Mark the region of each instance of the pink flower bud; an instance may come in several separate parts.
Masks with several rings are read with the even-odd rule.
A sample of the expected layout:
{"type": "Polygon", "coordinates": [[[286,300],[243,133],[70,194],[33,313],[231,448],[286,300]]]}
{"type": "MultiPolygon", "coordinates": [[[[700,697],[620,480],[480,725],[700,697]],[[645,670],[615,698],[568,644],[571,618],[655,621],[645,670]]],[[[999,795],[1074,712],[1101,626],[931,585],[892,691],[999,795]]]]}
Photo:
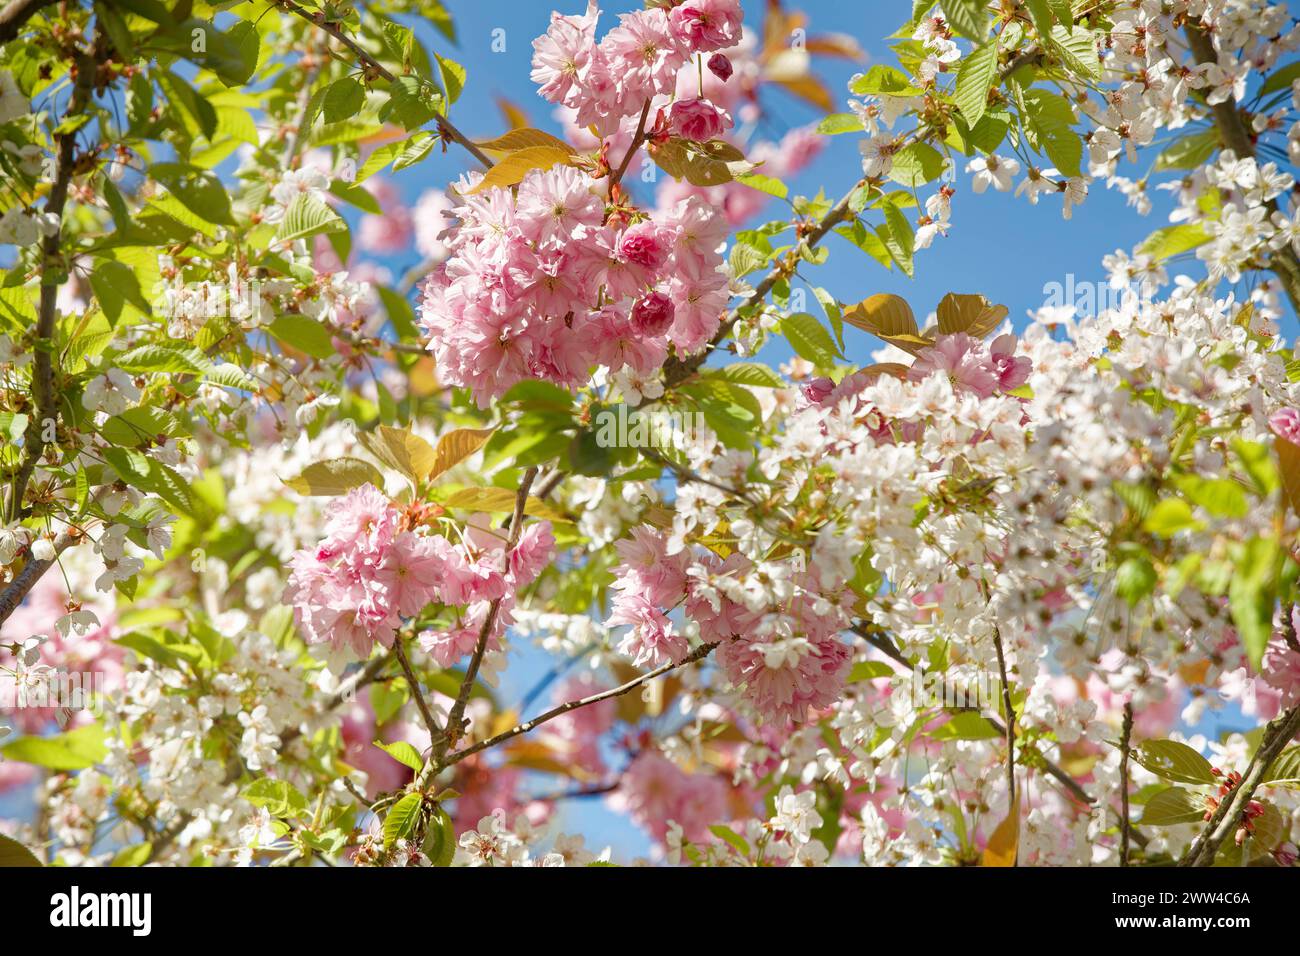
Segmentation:
{"type": "Polygon", "coordinates": [[[652,222],[642,222],[630,227],[620,235],[617,245],[617,254],[622,261],[634,263],[653,271],[661,269],[666,262],[670,253],[670,233],[652,222]]]}
{"type": "Polygon", "coordinates": [[[691,98],[678,101],[672,105],[670,117],[673,130],[683,138],[698,142],[706,142],[716,138],[731,125],[730,116],[705,99],[699,98],[691,98]]]}
{"type": "Polygon", "coordinates": [[[640,335],[648,337],[656,337],[666,332],[673,322],[675,314],[675,308],[671,299],[664,292],[652,291],[636,302],[631,313],[632,328],[640,335]]]}
{"type": "Polygon", "coordinates": [[[721,53],[715,53],[707,62],[707,66],[714,75],[718,77],[722,82],[726,82],[734,74],[734,69],[730,61],[727,56],[721,53]]]}
{"type": "Polygon", "coordinates": [[[1284,407],[1273,413],[1269,419],[1270,427],[1276,435],[1293,444],[1300,445],[1300,411],[1290,407],[1284,407]]]}

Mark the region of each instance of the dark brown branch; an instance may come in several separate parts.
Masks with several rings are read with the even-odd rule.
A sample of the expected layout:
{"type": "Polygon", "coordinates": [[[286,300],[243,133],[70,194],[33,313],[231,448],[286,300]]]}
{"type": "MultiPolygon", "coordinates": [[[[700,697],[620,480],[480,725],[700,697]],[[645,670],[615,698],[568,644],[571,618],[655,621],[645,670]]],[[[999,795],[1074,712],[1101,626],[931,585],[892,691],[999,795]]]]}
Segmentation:
{"type": "Polygon", "coordinates": [[[1120,856],[1120,867],[1129,866],[1129,849],[1131,826],[1129,800],[1129,780],[1128,767],[1133,721],[1133,709],[1131,700],[1125,700],[1120,745],[1121,750],[1120,769],[1121,813],[1120,817],[1121,831],[1120,856]]]}
{"type": "MultiPolygon", "coordinates": [[[[479,633],[476,644],[455,702],[449,714],[445,730],[440,738],[434,741],[433,750],[420,775],[419,786],[423,787],[434,774],[445,765],[444,761],[449,747],[462,735],[464,715],[501,603],[499,598],[490,603],[479,633]]],[[[525,472],[516,495],[515,507],[512,516],[505,550],[507,557],[518,541],[522,528],[524,511],[530,490],[539,470],[534,465],[525,472]]]]}
{"type": "MultiPolygon", "coordinates": [[[[1230,99],[1210,107],[1223,146],[1234,151],[1239,159],[1255,158],[1256,150],[1254,141],[1243,117],[1234,100],[1230,99]]],[[[1269,268],[1276,274],[1286,293],[1294,311],[1300,314],[1300,261],[1292,245],[1288,243],[1273,253],[1269,268]]],[[[1199,26],[1189,21],[1184,29],[1191,52],[1199,64],[1218,63],[1218,55],[1209,34],[1199,26]]],[[[1270,215],[1278,210],[1276,201],[1270,200],[1264,204],[1270,215]]]]}
{"type": "Polygon", "coordinates": [[[717,643],[706,643],[697,648],[679,662],[671,662],[633,679],[618,687],[579,699],[566,702],[526,722],[450,755],[444,765],[449,766],[474,754],[496,746],[510,739],[528,732],[540,725],[566,713],[608,699],[626,694],[645,683],[675,669],[689,665],[704,659],[717,647],[717,643]]]}
{"type": "Polygon", "coordinates": [[[404,649],[402,634],[397,634],[394,639],[393,652],[401,667],[410,689],[410,693],[415,702],[427,729],[430,735],[431,741],[439,739],[442,734],[429,708],[421,685],[410,664],[404,649]]]}
{"type": "MultiPolygon", "coordinates": [[[[56,281],[55,276],[66,276],[68,268],[62,256],[63,221],[68,195],[76,164],[76,130],[54,135],[57,154],[55,178],[43,211],[55,219],[56,225],[52,233],[44,237],[41,246],[41,279],[39,308],[35,336],[32,377],[34,412],[24,435],[24,454],[11,488],[8,506],[8,521],[13,522],[24,516],[23,496],[46,448],[47,421],[57,422],[59,414],[55,383],[54,356],[58,290],[63,280],[56,281]]],[[[89,106],[99,59],[104,53],[98,41],[92,54],[79,54],[76,59],[77,77],[64,117],[80,115],[89,106]]]]}

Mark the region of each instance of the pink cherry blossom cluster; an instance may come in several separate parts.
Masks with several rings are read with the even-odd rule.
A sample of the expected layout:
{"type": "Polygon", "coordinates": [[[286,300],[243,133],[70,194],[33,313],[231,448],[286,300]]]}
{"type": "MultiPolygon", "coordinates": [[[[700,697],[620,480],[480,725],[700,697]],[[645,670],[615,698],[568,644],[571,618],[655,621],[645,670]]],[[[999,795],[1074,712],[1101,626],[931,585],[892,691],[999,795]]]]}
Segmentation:
{"type": "MultiPolygon", "coordinates": [[[[567,16],[554,12],[547,32],[535,40],[532,78],[544,99],[576,110],[575,122],[581,127],[594,127],[603,137],[617,133],[625,118],[639,114],[645,104],[658,96],[676,93],[679,72],[693,56],[732,47],[740,41],[743,12],[738,0],[689,0],[667,11],[658,7],[621,15],[619,26],[609,31],[599,43],[594,39],[599,12],[594,0],[590,0],[584,16],[567,16]]],[[[674,131],[688,139],[712,139],[729,123],[731,118],[705,98],[678,99],[671,109],[674,131]]],[[[716,54],[710,61],[710,69],[717,76],[730,75],[728,64],[716,54]]]]}
{"type": "Polygon", "coordinates": [[[329,643],[337,649],[349,649],[361,658],[367,656],[376,642],[388,648],[404,618],[412,618],[434,602],[454,606],[470,605],[469,616],[482,618],[490,601],[502,599],[534,578],[546,565],[555,544],[547,522],[529,525],[507,556],[504,538],[485,527],[471,528],[463,544],[454,545],[441,535],[430,534],[371,484],[366,484],[331,502],[325,510],[325,538],[313,549],[299,549],[290,558],[291,571],[284,600],[294,607],[297,624],[308,643],[329,643]]]}
{"type": "Polygon", "coordinates": [[[667,536],[650,528],[633,528],[631,538],[615,543],[622,560],[612,587],[617,591],[607,625],[629,627],[618,648],[638,665],[658,666],[682,660],[689,652],[688,640],[667,614],[680,605],[686,619],[696,624],[701,642],[718,643],[717,659],[728,679],[759,714],[778,722],[802,721],[810,709],[826,708],[840,696],[851,660],[850,648],[838,639],[837,618],[816,611],[817,569],[794,572],[793,597],[778,609],[764,599],[750,600],[739,579],[753,564],[738,552],[723,559],[709,551],[669,553],[667,536]]]}
{"type": "Polygon", "coordinates": [[[676,824],[688,841],[706,838],[708,827],[728,817],[729,787],[719,775],[707,773],[688,773],[657,751],[647,751],[638,755],[622,776],[619,789],[611,801],[616,808],[625,809],[636,823],[645,829],[658,841],[665,842],[672,824],[676,824]]]}
{"type": "Polygon", "coordinates": [[[726,221],[697,198],[683,202],[670,213],[644,217],[634,212],[632,223],[608,215],[595,179],[571,166],[557,166],[544,171],[530,171],[516,193],[495,188],[467,196],[453,212],[460,222],[449,238],[450,258],[431,274],[424,288],[422,319],[443,382],[470,388],[482,408],[522,379],[541,378],[571,388],[587,383],[591,366],[599,363],[616,372],[626,366],[644,376],[663,365],[670,342],[680,353],[698,349],[715,333],[729,297],[720,248],[728,231],[726,221]]]}
{"type": "Polygon", "coordinates": [[[922,381],[932,373],[947,375],[956,390],[967,390],[983,400],[999,392],[1005,393],[1022,385],[1028,380],[1033,362],[1027,357],[1015,355],[1016,337],[1008,332],[987,344],[962,332],[954,334],[938,336],[934,345],[922,351],[909,369],[908,376],[912,381],[922,381]]]}
{"type": "MultiPolygon", "coordinates": [[[[630,204],[608,157],[613,139],[602,144],[600,165],[592,173],[566,164],[529,172],[514,190],[495,187],[471,193],[482,181],[474,173],[457,187],[462,202],[450,211],[456,225],[443,237],[450,256],[425,283],[421,320],[444,382],[470,388],[482,407],[521,380],[538,377],[571,388],[586,384],[593,364],[647,376],[664,364],[670,344],[681,354],[700,349],[716,331],[729,298],[721,251],[729,224],[711,205],[693,196],[648,216],[630,204]]],[[[554,15],[548,32],[536,41],[533,78],[545,98],[575,110],[576,124],[614,138],[658,97],[664,102],[648,135],[659,143],[675,135],[697,141],[713,140],[731,126],[730,115],[702,97],[666,99],[677,91],[678,72],[692,56],[732,45],[740,39],[741,11],[737,0],[692,0],[669,11],[655,8],[628,14],[598,44],[594,38],[598,12],[593,2],[581,17],[554,15]]]]}

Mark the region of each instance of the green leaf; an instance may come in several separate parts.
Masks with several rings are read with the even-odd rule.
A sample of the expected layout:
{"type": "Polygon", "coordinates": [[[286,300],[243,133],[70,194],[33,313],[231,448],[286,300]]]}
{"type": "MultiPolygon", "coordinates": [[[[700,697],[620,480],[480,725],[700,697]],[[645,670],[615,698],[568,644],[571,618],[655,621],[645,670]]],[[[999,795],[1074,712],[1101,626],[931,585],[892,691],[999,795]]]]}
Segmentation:
{"type": "Polygon", "coordinates": [[[350,77],[344,77],[335,81],[326,88],[323,99],[323,112],[327,122],[334,122],[355,117],[365,104],[365,91],[361,84],[350,77]]]}
{"type": "Polygon", "coordinates": [[[1210,237],[1201,223],[1188,223],[1162,228],[1151,234],[1139,247],[1141,252],[1161,261],[1198,247],[1209,241],[1210,237]]]}
{"type": "Polygon", "coordinates": [[[303,495],[320,496],[331,496],[340,495],[368,483],[382,490],[384,486],[383,476],[372,464],[350,456],[316,462],[307,466],[300,475],[283,481],[286,485],[303,495]]]}
{"type": "Polygon", "coordinates": [[[390,850],[397,841],[410,835],[418,824],[423,798],[419,791],[407,794],[391,807],[383,822],[384,846],[385,850],[390,850]]]}
{"type": "Polygon", "coordinates": [[[453,822],[445,810],[439,805],[428,822],[423,851],[434,867],[447,867],[451,866],[457,844],[453,822]]]}
{"type": "Polygon", "coordinates": [[[1293,786],[1300,785],[1300,745],[1291,745],[1282,751],[1269,768],[1262,782],[1267,785],[1282,785],[1293,786]]]}
{"type": "Polygon", "coordinates": [[[150,177],[165,186],[171,194],[193,213],[209,223],[233,225],[230,201],[225,187],[217,176],[210,171],[186,164],[165,162],[152,164],[148,170],[150,177]]]}
{"type": "Polygon", "coordinates": [[[114,366],[129,372],[144,372],[200,374],[208,365],[206,357],[196,349],[180,349],[157,345],[144,345],[121,354],[114,359],[114,366]]]}
{"type": "Polygon", "coordinates": [[[913,253],[915,241],[914,232],[910,223],[894,202],[883,202],[883,208],[888,230],[880,235],[890,254],[903,272],[910,277],[913,275],[913,253]]]}
{"type": "Polygon", "coordinates": [[[780,199],[785,199],[788,195],[789,189],[780,179],[760,174],[746,174],[736,176],[735,181],[744,185],[780,199]]]}
{"type": "Polygon", "coordinates": [[[373,745],[382,750],[394,759],[417,772],[423,768],[423,761],[415,747],[406,741],[398,741],[391,744],[376,740],[373,745]]]}
{"type": "Polygon", "coordinates": [[[711,377],[701,379],[681,388],[681,392],[694,400],[708,425],[725,445],[736,448],[749,447],[762,421],[761,407],[754,395],[742,386],[719,378],[711,377]]]}
{"type": "Polygon", "coordinates": [[[789,341],[796,354],[822,368],[827,368],[833,365],[840,354],[832,335],[817,318],[809,313],[796,313],[781,319],[779,327],[781,332],[789,341]]]}
{"type": "Polygon", "coordinates": [[[1131,605],[1135,605],[1152,592],[1157,581],[1157,574],[1151,562],[1145,557],[1130,557],[1122,563],[1116,571],[1115,588],[1117,594],[1131,605]]]}
{"type": "Polygon", "coordinates": [[[1143,523],[1144,530],[1161,537],[1171,538],[1180,531],[1201,529],[1205,526],[1194,517],[1191,506],[1184,500],[1177,498],[1168,498],[1159,502],[1146,517],[1143,523]]]}
{"type": "Polygon", "coordinates": [[[968,125],[973,128],[984,115],[988,104],[988,95],[997,77],[998,55],[998,44],[996,38],[975,49],[962,63],[957,76],[954,99],[968,125]]]}
{"type": "Polygon", "coordinates": [[[1102,74],[1101,63],[1098,57],[1096,41],[1092,31],[1084,27],[1074,27],[1070,29],[1058,24],[1051,30],[1051,45],[1068,68],[1074,73],[1092,79],[1100,79],[1102,74]]]}
{"type": "Polygon", "coordinates": [[[116,854],[110,863],[110,867],[140,867],[147,863],[152,854],[153,844],[148,842],[126,846],[116,854]]]}
{"type": "Polygon", "coordinates": [[[939,4],[949,24],[955,31],[968,38],[977,41],[983,41],[987,35],[988,27],[987,3],[983,0],[940,0],[939,4]]]}
{"type": "Polygon", "coordinates": [[[381,121],[394,120],[408,131],[417,129],[432,119],[442,107],[442,98],[429,83],[416,76],[396,76],[389,84],[390,99],[378,115],[381,121]]]}
{"type": "Polygon", "coordinates": [[[835,135],[845,133],[861,134],[864,130],[861,121],[855,113],[833,113],[823,118],[816,126],[816,132],[825,135],[835,135]]]}
{"type": "Polygon", "coordinates": [[[1260,89],[1260,95],[1265,97],[1272,93],[1289,88],[1296,79],[1300,79],[1300,60],[1278,68],[1265,80],[1260,89]]]}
{"type": "Polygon", "coordinates": [[[1169,787],[1159,791],[1148,800],[1139,823],[1148,826],[1168,826],[1203,821],[1206,809],[1203,801],[1195,797],[1187,790],[1177,787],[1169,787]]]}
{"type": "Polygon", "coordinates": [[[748,857],[751,851],[748,842],[733,830],[725,825],[718,824],[709,826],[711,833],[731,846],[743,857],[748,857]]]}
{"type": "Polygon", "coordinates": [[[851,669],[847,678],[847,682],[852,683],[892,676],[894,672],[890,666],[881,661],[862,661],[854,664],[851,669]]]}
{"type": "Polygon", "coordinates": [[[945,723],[928,734],[931,738],[937,740],[982,740],[999,738],[1004,735],[983,715],[972,712],[963,712],[955,714],[945,723]]]}
{"type": "Polygon", "coordinates": [[[284,217],[277,230],[275,238],[278,243],[286,244],[321,233],[343,232],[347,230],[347,224],[321,200],[304,192],[293,199],[286,211],[284,217]]]}
{"type": "Polygon", "coordinates": [[[316,358],[327,359],[334,357],[337,352],[331,332],[319,321],[304,315],[291,313],[278,317],[266,327],[268,332],[282,343],[316,358]]]}
{"type": "Polygon", "coordinates": [[[261,777],[245,787],[241,794],[246,801],[256,807],[265,808],[273,817],[290,818],[305,816],[309,813],[307,798],[288,781],[261,777]]]}
{"type": "Polygon", "coordinates": [[[1201,507],[1214,517],[1233,518],[1245,518],[1249,512],[1249,504],[1245,489],[1242,485],[1232,479],[1207,479],[1189,475],[1177,479],[1176,483],[1181,491],[1195,504],[1201,507]]]}
{"type": "Polygon", "coordinates": [[[1276,542],[1270,539],[1257,537],[1238,545],[1235,550],[1233,572],[1228,588],[1229,606],[1233,622],[1238,631],[1252,667],[1258,674],[1266,646],[1273,634],[1273,615],[1276,596],[1276,569],[1279,555],[1276,542]]]}
{"type": "Polygon", "coordinates": [[[1172,169],[1193,169],[1205,163],[1219,147],[1219,136],[1215,128],[1185,134],[1162,150],[1157,157],[1154,168],[1157,172],[1172,169]]]}
{"type": "Polygon", "coordinates": [[[459,97],[466,83],[467,75],[465,68],[458,62],[435,54],[440,70],[448,104],[454,104],[459,97]]]}
{"type": "Polygon", "coordinates": [[[705,372],[705,377],[719,378],[732,383],[753,387],[782,388],[789,384],[764,364],[756,363],[736,362],[717,369],[710,369],[705,372]]]}
{"type": "Polygon", "coordinates": [[[13,760],[60,771],[83,770],[105,759],[108,753],[104,740],[105,736],[103,728],[96,723],[64,733],[46,737],[27,736],[11,741],[0,748],[0,755],[13,760]]]}
{"type": "Polygon", "coordinates": [[[877,64],[853,79],[850,83],[850,91],[858,95],[889,95],[903,97],[921,94],[922,91],[913,85],[910,77],[902,71],[894,67],[882,64],[877,64]]]}
{"type": "Polygon", "coordinates": [[[1061,173],[1068,177],[1080,176],[1083,151],[1082,143],[1079,137],[1071,128],[1074,121],[1073,111],[1068,101],[1062,96],[1040,89],[1030,89],[1024,93],[1025,106],[1028,113],[1029,125],[1038,147],[1042,149],[1061,173]]]}
{"type": "Polygon", "coordinates": [[[947,165],[947,160],[938,150],[926,143],[919,141],[909,145],[897,153],[889,174],[892,180],[908,188],[915,188],[939,178],[947,165]]]}
{"type": "Polygon", "coordinates": [[[1208,785],[1217,783],[1210,762],[1199,753],[1187,745],[1173,740],[1161,739],[1144,741],[1131,751],[1132,758],[1147,770],[1165,779],[1177,782],[1208,785]]]}

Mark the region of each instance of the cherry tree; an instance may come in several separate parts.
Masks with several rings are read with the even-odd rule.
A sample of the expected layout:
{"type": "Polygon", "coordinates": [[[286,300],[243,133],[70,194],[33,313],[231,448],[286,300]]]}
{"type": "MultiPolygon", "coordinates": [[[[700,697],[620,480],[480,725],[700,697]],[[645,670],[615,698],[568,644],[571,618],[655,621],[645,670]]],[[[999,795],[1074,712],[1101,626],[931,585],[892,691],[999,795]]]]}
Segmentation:
{"type": "Polygon", "coordinates": [[[646,833],[652,861],[676,865],[1295,865],[1300,823],[1300,644],[1297,640],[1300,371],[1278,328],[1300,305],[1295,166],[1300,160],[1300,27],[1285,5],[1256,0],[919,0],[887,4],[890,55],[833,92],[818,69],[829,58],[864,60],[857,39],[816,33],[798,10],[726,0],[653,0],[630,10],[570,2],[510,65],[537,87],[535,104],[505,103],[495,136],[470,139],[457,102],[477,64],[456,62],[457,23],[442,3],[14,1],[0,8],[0,234],[7,270],[0,286],[0,565],[0,788],[31,811],[0,823],[0,861],[70,865],[584,865],[634,862],[588,842],[565,805],[599,798],[646,833]],[[1092,190],[1113,189],[1162,226],[1104,261],[1115,295],[1092,309],[1051,301],[1024,323],[972,288],[926,303],[884,293],[847,302],[819,275],[828,258],[912,277],[961,219],[966,189],[1032,205],[1057,243],[1092,190]],[[405,204],[392,176],[450,150],[465,171],[405,204]],[[824,190],[793,193],[829,136],[858,140],[860,166],[816,165],[824,190]],[[823,114],[809,127],[780,128],[763,105],[777,87],[823,114]],[[1227,707],[1256,729],[1209,738],[1205,715],[1227,707]],[[410,250],[421,264],[397,276],[389,262],[410,250]],[[764,362],[769,342],[792,349],[791,361],[764,362]],[[870,343],[873,365],[845,358],[870,343]]]}

